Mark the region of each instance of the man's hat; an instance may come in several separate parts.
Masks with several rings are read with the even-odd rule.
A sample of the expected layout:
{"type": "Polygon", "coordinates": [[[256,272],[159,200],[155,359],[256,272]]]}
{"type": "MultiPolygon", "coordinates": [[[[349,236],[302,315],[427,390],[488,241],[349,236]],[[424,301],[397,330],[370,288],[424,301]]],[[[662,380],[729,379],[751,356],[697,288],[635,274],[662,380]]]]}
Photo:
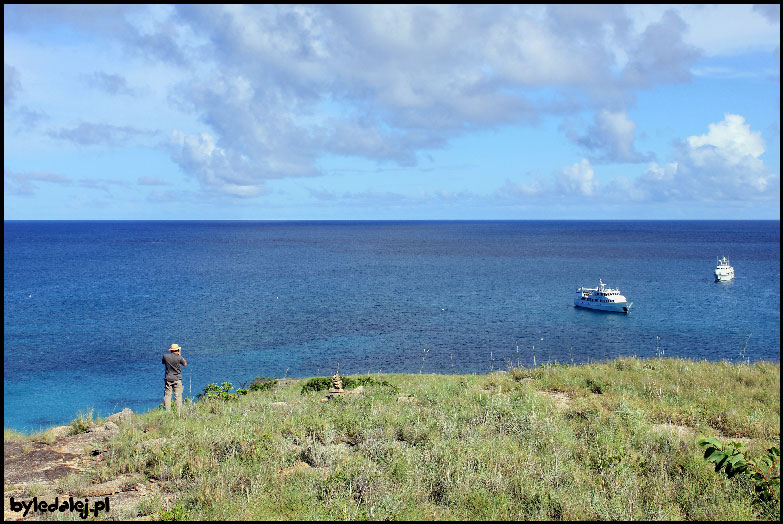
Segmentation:
{"type": "Polygon", "coordinates": [[[177,344],[171,344],[170,349],[170,351],[178,351],[182,348],[177,344]]]}

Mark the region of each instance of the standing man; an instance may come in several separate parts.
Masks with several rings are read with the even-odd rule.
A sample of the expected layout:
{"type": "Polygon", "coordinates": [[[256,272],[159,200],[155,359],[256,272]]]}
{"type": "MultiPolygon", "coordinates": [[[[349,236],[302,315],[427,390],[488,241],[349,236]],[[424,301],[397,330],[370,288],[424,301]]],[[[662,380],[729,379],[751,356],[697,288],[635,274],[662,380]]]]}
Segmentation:
{"type": "Polygon", "coordinates": [[[181,355],[181,348],[176,344],[171,344],[169,353],[163,355],[162,362],[165,366],[166,371],[164,381],[164,406],[166,411],[170,411],[171,407],[171,394],[173,388],[178,413],[182,408],[182,397],[183,389],[181,370],[181,366],[187,366],[187,362],[181,355]]]}

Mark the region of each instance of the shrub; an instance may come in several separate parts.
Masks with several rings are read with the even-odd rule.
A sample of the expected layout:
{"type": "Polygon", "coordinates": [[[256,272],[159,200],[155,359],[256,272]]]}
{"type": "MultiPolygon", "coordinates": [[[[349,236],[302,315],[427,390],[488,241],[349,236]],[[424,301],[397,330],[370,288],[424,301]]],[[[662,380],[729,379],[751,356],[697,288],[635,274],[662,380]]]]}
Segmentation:
{"type": "MultiPolygon", "coordinates": [[[[352,377],[346,376],[341,378],[344,389],[353,389],[359,386],[364,386],[377,385],[389,387],[396,392],[397,387],[385,380],[378,381],[371,376],[366,376],[352,377]]],[[[329,390],[332,386],[332,377],[315,377],[310,379],[302,386],[301,393],[304,394],[313,391],[329,390]]]]}
{"type": "Polygon", "coordinates": [[[249,390],[254,392],[259,391],[265,391],[270,390],[278,383],[277,377],[272,378],[260,377],[256,376],[253,380],[250,385],[249,390]]]}
{"type": "Polygon", "coordinates": [[[160,515],[160,521],[178,521],[189,520],[187,512],[180,504],[179,502],[176,502],[170,510],[161,510],[160,515]]]}
{"type": "MultiPolygon", "coordinates": [[[[301,389],[301,393],[304,394],[313,391],[317,391],[326,390],[332,387],[332,382],[331,377],[313,377],[304,384],[301,389]]],[[[345,387],[345,381],[343,378],[343,384],[345,387]]]]}
{"type": "Polygon", "coordinates": [[[763,501],[779,500],[780,478],[779,464],[780,460],[780,453],[778,448],[774,447],[768,448],[767,454],[751,459],[745,456],[744,444],[739,442],[732,442],[722,443],[714,437],[700,439],[698,445],[705,448],[704,459],[715,464],[715,473],[723,469],[727,477],[731,478],[739,474],[746,474],[754,483],[754,490],[757,497],[763,501]]]}
{"type": "Polygon", "coordinates": [[[216,383],[209,384],[204,388],[202,393],[197,394],[197,399],[207,399],[230,400],[236,400],[239,395],[246,393],[248,391],[243,389],[244,393],[240,393],[241,390],[237,390],[237,392],[232,394],[233,384],[229,382],[224,382],[219,385],[216,383]]]}
{"type": "Polygon", "coordinates": [[[87,413],[79,413],[78,417],[71,422],[72,430],[72,434],[78,434],[83,433],[88,431],[93,421],[93,411],[91,410],[87,413]]]}

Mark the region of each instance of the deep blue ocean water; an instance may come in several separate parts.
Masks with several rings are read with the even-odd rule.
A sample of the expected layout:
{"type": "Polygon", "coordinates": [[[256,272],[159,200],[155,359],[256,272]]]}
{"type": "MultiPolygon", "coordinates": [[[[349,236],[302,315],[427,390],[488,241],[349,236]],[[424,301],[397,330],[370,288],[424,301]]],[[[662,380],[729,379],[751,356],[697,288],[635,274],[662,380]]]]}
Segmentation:
{"type": "Polygon", "coordinates": [[[299,377],[326,375],[370,372],[481,373],[514,365],[553,362],[585,362],[624,356],[654,357],[662,351],[668,357],[715,360],[780,360],[780,221],[592,221],[361,222],[4,222],[4,427],[33,431],[72,421],[80,411],[105,416],[128,406],[138,412],[160,405],[164,371],[160,358],[171,343],[179,343],[189,364],[183,371],[186,396],[195,396],[208,382],[245,382],[256,376],[299,377]],[[572,306],[577,285],[597,286],[599,277],[634,302],[630,315],[594,312],[572,306]],[[715,258],[726,255],[736,269],[735,281],[714,283],[715,258]]]}

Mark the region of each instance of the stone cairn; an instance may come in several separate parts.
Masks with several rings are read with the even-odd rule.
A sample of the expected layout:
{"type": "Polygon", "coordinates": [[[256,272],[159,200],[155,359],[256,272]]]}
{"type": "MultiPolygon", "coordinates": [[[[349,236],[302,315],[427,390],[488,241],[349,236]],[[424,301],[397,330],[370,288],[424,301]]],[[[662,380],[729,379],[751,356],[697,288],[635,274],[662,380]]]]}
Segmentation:
{"type": "Polygon", "coordinates": [[[332,396],[339,395],[344,393],[342,381],[339,375],[339,371],[332,376],[332,387],[329,391],[328,397],[331,398],[332,396]]]}

